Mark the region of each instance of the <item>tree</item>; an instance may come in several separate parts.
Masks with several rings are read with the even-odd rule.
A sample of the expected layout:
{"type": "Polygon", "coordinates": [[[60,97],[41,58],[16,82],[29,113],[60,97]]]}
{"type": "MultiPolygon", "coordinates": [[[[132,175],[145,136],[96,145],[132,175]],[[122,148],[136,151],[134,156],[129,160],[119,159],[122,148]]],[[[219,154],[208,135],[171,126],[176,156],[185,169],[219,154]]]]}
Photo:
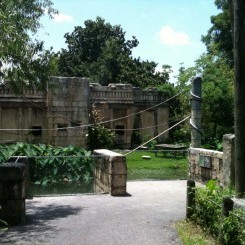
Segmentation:
{"type": "Polygon", "coordinates": [[[230,12],[230,8],[228,2],[230,0],[215,0],[215,4],[220,11],[221,9],[221,12],[214,16],[211,16],[211,20],[212,26],[208,31],[207,35],[203,36],[202,35],[202,40],[205,44],[207,48],[208,53],[211,54],[221,57],[223,57],[227,61],[230,66],[233,66],[234,61],[233,54],[232,30],[231,18],[232,19],[230,12]]]}
{"type": "Polygon", "coordinates": [[[233,132],[234,118],[234,112],[233,108],[234,104],[233,100],[234,96],[233,91],[233,83],[232,83],[234,74],[233,70],[228,66],[225,60],[209,54],[204,54],[195,62],[195,66],[186,69],[182,67],[179,73],[177,87],[181,90],[183,90],[183,94],[179,98],[181,104],[182,112],[178,110],[176,112],[177,115],[184,115],[190,113],[189,97],[185,94],[190,92],[190,79],[198,74],[202,74],[202,78],[203,82],[202,87],[202,126],[203,134],[201,143],[209,148],[218,149],[221,147],[220,143],[224,134],[233,132]]]}
{"type": "Polygon", "coordinates": [[[104,19],[97,17],[95,21],[90,20],[84,21],[85,27],[77,26],[71,34],[67,33],[65,34],[67,49],[63,49],[59,52],[58,69],[60,75],[67,76],[89,77],[93,82],[97,82],[103,85],[107,85],[110,83],[129,83],[135,86],[145,87],[154,86],[166,82],[169,78],[169,76],[165,69],[163,72],[156,72],[157,65],[155,62],[143,61],[139,58],[132,58],[132,49],[138,46],[138,40],[133,36],[131,40],[125,40],[125,33],[119,25],[112,26],[110,23],[106,23],[104,19]]]}
{"type": "Polygon", "coordinates": [[[2,65],[2,75],[9,80],[13,88],[15,88],[16,92],[20,92],[25,85],[35,85],[39,87],[45,87],[52,69],[50,57],[52,56],[50,51],[45,51],[43,47],[43,42],[35,39],[34,36],[37,31],[41,26],[40,22],[40,18],[47,13],[51,18],[57,11],[52,8],[53,3],[49,0],[2,0],[0,3],[0,57],[2,65]]]}

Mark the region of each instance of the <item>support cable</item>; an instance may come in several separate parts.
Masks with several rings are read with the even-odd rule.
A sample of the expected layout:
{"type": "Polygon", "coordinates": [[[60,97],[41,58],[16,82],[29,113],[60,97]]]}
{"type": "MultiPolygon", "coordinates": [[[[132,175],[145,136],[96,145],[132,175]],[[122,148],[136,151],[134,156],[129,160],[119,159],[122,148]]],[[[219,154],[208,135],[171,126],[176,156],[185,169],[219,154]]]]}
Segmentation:
{"type": "Polygon", "coordinates": [[[144,146],[148,143],[152,141],[153,140],[154,140],[162,135],[167,132],[174,128],[188,119],[191,115],[187,116],[187,117],[183,119],[179,122],[174,125],[166,130],[162,132],[156,136],[147,141],[134,149],[131,151],[123,155],[126,156],[130,154],[140,148],[144,146]]]}
{"type": "MultiPolygon", "coordinates": [[[[155,108],[173,99],[183,93],[183,89],[182,91],[173,96],[166,100],[158,104],[141,111],[135,113],[122,117],[108,120],[97,123],[90,124],[84,125],[75,126],[67,127],[56,128],[50,129],[41,129],[44,131],[53,131],[58,130],[82,128],[94,126],[112,122],[119,120],[125,119],[147,111],[155,108]]],[[[65,118],[56,114],[51,113],[47,110],[37,105],[30,100],[24,97],[25,96],[18,95],[35,106],[44,110],[48,113],[54,116],[57,116],[66,120],[72,122],[72,120],[65,118]]],[[[39,131],[39,129],[0,129],[0,131],[39,131]]]]}

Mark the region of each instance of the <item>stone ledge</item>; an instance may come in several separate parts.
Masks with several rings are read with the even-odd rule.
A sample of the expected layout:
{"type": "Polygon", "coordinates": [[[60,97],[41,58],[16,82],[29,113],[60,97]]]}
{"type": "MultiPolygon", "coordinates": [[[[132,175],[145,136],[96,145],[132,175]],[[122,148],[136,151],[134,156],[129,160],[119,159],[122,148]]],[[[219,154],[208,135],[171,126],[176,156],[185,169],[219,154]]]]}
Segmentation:
{"type": "Polygon", "coordinates": [[[11,181],[15,181],[24,180],[26,175],[25,167],[26,169],[26,167],[24,163],[18,163],[11,162],[7,163],[4,163],[0,164],[0,180],[4,182],[5,181],[9,182],[11,181]]]}
{"type": "Polygon", "coordinates": [[[189,148],[189,154],[200,154],[208,156],[210,156],[218,158],[222,158],[223,156],[223,152],[212,150],[201,148],[189,148]]]}

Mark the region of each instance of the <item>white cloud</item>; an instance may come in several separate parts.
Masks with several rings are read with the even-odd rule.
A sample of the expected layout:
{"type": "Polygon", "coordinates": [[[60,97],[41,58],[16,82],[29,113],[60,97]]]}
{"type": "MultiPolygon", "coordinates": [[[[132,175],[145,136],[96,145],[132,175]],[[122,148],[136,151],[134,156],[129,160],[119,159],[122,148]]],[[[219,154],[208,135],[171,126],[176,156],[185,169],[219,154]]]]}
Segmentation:
{"type": "Polygon", "coordinates": [[[73,16],[64,14],[63,13],[59,13],[59,14],[52,16],[54,17],[54,21],[58,23],[67,22],[72,22],[74,20],[73,16]]]}
{"type": "Polygon", "coordinates": [[[169,26],[163,26],[158,34],[158,37],[163,44],[173,46],[183,46],[191,44],[190,39],[190,37],[184,32],[180,31],[176,31],[172,28],[169,26]]]}

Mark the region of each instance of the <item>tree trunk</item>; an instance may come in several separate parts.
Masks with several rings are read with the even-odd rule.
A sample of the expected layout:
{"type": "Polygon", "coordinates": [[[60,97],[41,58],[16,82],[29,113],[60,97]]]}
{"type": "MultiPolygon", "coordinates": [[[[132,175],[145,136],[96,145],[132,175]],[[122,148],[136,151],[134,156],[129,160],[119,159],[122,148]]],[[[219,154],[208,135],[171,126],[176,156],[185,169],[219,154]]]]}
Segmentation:
{"type": "Polygon", "coordinates": [[[235,181],[236,192],[238,197],[244,196],[245,192],[245,28],[244,24],[245,16],[245,5],[244,0],[234,0],[234,50],[235,72],[235,82],[234,86],[235,96],[235,142],[235,170],[236,174],[235,181]]]}

